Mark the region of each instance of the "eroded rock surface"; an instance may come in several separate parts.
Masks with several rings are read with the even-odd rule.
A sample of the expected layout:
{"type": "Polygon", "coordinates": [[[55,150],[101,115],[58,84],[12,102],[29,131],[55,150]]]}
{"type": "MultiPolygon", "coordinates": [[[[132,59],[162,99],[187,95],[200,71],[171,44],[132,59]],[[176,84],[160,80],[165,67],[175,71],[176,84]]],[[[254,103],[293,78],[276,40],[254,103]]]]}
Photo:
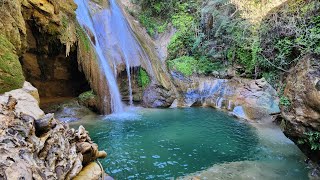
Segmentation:
{"type": "MultiPolygon", "coordinates": [[[[7,93],[0,97],[0,179],[71,179],[77,176],[87,164],[89,164],[98,158],[105,158],[107,154],[103,151],[99,151],[97,145],[93,143],[84,127],[80,126],[78,130],[70,129],[67,124],[60,122],[54,118],[53,114],[49,114],[45,115],[42,110],[38,107],[38,103],[35,98],[22,89],[18,89],[7,93]]],[[[99,169],[96,174],[98,178],[90,178],[93,179],[99,179],[102,175],[103,170],[99,169]]]]}
{"type": "Polygon", "coordinates": [[[168,90],[166,89],[162,86],[154,84],[150,84],[146,89],[143,94],[143,106],[146,107],[151,108],[168,107],[172,104],[175,98],[175,94],[173,90],[168,90]]]}
{"type": "MultiPolygon", "coordinates": [[[[290,106],[282,107],[282,115],[285,119],[282,124],[282,126],[284,129],[284,133],[291,139],[296,142],[300,148],[310,157],[314,160],[320,160],[320,155],[319,150],[311,150],[312,143],[307,139],[310,138],[309,132],[310,133],[320,132],[320,93],[319,89],[320,73],[320,60],[319,56],[310,55],[305,57],[292,69],[290,74],[286,80],[286,86],[284,92],[284,97],[287,97],[290,102],[290,106]],[[297,143],[299,141],[301,143],[297,143]]],[[[314,143],[314,145],[319,144],[319,139],[317,138],[314,143]]]]}
{"type": "Polygon", "coordinates": [[[226,79],[218,79],[211,77],[201,77],[195,76],[189,77],[185,77],[178,73],[173,72],[172,76],[180,94],[182,94],[172,105],[172,107],[207,106],[226,110],[239,117],[252,120],[259,120],[270,117],[270,115],[280,113],[280,110],[278,106],[279,102],[276,90],[273,89],[271,85],[266,82],[265,79],[253,80],[240,78],[226,79]]]}

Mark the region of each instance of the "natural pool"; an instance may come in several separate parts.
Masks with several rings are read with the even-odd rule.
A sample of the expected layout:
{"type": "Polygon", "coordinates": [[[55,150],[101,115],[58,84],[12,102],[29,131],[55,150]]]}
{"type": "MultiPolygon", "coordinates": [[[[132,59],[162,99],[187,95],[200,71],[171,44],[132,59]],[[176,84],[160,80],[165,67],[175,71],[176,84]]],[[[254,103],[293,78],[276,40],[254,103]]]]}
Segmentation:
{"type": "Polygon", "coordinates": [[[290,140],[286,139],[279,129],[275,127],[256,127],[226,114],[209,108],[188,108],[184,109],[139,109],[120,115],[85,117],[80,121],[71,123],[72,128],[82,124],[89,131],[92,138],[99,146],[99,148],[108,152],[108,157],[100,161],[109,175],[119,179],[171,179],[189,175],[198,176],[202,179],[279,179],[307,179],[308,170],[304,162],[304,156],[290,140]]]}

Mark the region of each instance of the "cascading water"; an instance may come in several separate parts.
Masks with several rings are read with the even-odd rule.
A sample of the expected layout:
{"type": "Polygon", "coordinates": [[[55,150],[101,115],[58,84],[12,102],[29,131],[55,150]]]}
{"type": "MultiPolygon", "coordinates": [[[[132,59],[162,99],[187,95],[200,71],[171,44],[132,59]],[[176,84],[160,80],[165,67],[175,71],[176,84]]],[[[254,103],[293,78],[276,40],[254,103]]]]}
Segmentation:
{"type": "MultiPolygon", "coordinates": [[[[115,0],[109,0],[107,7],[100,8],[96,8],[95,12],[91,14],[93,21],[94,26],[96,30],[101,47],[104,51],[105,55],[109,61],[110,66],[113,66],[113,69],[116,75],[122,70],[123,66],[125,66],[124,70],[126,71],[128,79],[129,103],[132,106],[133,102],[131,76],[130,68],[135,67],[144,66],[148,72],[151,76],[153,75],[152,71],[152,67],[148,56],[143,49],[140,44],[130,26],[122,10],[115,0]]],[[[94,5],[91,6],[95,9],[94,5]]]]}
{"type": "Polygon", "coordinates": [[[77,18],[81,26],[88,28],[93,34],[95,36],[93,37],[98,39],[95,44],[95,51],[97,56],[103,72],[107,80],[109,88],[111,103],[110,101],[111,107],[111,112],[114,113],[118,113],[123,111],[123,107],[119,90],[117,85],[115,76],[112,71],[106,58],[103,52],[100,39],[104,37],[102,35],[101,37],[101,32],[97,29],[92,20],[89,11],[89,6],[87,1],[85,0],[75,0],[75,1],[78,6],[77,11],[76,9],[77,18]]]}

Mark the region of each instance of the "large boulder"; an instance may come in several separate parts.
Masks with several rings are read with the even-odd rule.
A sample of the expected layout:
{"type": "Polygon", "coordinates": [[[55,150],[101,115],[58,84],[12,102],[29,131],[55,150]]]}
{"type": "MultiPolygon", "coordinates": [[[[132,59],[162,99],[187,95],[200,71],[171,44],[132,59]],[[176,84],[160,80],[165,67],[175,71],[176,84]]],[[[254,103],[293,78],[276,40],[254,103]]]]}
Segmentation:
{"type": "Polygon", "coordinates": [[[155,84],[150,84],[145,90],[143,94],[143,106],[146,107],[150,108],[165,107],[169,107],[173,102],[175,98],[175,94],[173,90],[168,90],[163,87],[163,86],[155,84]]]}
{"type": "Polygon", "coordinates": [[[45,115],[43,111],[39,108],[39,95],[37,91],[29,82],[24,82],[24,87],[20,89],[16,89],[6,93],[0,96],[0,104],[6,104],[7,101],[9,97],[11,97],[17,100],[17,103],[15,107],[15,112],[19,113],[20,114],[25,114],[31,116],[36,119],[38,119],[44,116],[45,115]]]}
{"type": "Polygon", "coordinates": [[[284,96],[289,100],[290,104],[282,107],[282,115],[284,119],[282,126],[286,135],[295,142],[299,144],[297,145],[312,159],[316,160],[320,160],[320,137],[316,135],[319,134],[320,128],[320,90],[319,86],[320,82],[320,57],[313,55],[308,55],[303,58],[293,69],[291,69],[290,73],[286,80],[286,86],[284,92],[284,96]],[[314,135],[315,139],[310,141],[314,135]]]}

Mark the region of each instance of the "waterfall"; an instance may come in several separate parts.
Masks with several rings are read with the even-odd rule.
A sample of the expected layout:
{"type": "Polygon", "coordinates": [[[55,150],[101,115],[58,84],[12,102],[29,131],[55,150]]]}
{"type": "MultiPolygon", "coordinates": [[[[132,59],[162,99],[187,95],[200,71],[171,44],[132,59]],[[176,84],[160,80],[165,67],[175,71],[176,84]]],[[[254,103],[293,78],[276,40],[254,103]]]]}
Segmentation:
{"type": "Polygon", "coordinates": [[[148,72],[150,73],[151,66],[149,58],[144,51],[131,28],[126,19],[122,10],[117,3],[116,0],[109,0],[109,5],[105,8],[97,10],[92,16],[95,27],[98,31],[99,40],[101,43],[106,55],[110,61],[110,63],[116,73],[120,73],[121,70],[125,70],[128,78],[128,84],[129,104],[132,105],[133,103],[132,91],[131,74],[130,67],[136,67],[143,66],[147,67],[148,72]],[[121,69],[124,65],[125,69],[121,69]]]}
{"type": "MultiPolygon", "coordinates": [[[[81,26],[88,28],[93,34],[94,38],[98,38],[94,41],[96,42],[94,46],[97,57],[98,60],[108,84],[109,88],[111,103],[110,101],[111,107],[111,112],[114,113],[118,113],[123,111],[123,107],[119,90],[117,84],[116,79],[108,62],[108,60],[103,50],[103,45],[101,45],[101,43],[100,39],[104,37],[99,33],[99,29],[96,28],[89,12],[89,5],[87,0],[75,0],[75,1],[78,6],[77,10],[76,11],[77,18],[81,26]]],[[[106,97],[103,97],[104,101],[106,101],[106,97]]],[[[106,103],[108,102],[103,102],[106,103]]]]}
{"type": "MultiPolygon", "coordinates": [[[[101,5],[88,0],[75,0],[78,6],[78,8],[76,12],[79,23],[89,29],[93,34],[95,38],[95,49],[99,58],[102,69],[107,79],[112,103],[112,112],[118,112],[122,110],[121,97],[117,84],[117,78],[122,72],[126,72],[127,77],[129,105],[133,105],[133,94],[131,78],[132,74],[132,70],[136,67],[141,67],[146,70],[152,81],[157,81],[156,78],[163,78],[163,76],[159,76],[159,74],[163,73],[162,69],[158,69],[154,70],[154,67],[149,56],[146,52],[136,35],[128,21],[125,13],[117,2],[116,0],[108,0],[108,4],[101,5]]],[[[158,62],[152,61],[156,64],[158,62]]]]}

